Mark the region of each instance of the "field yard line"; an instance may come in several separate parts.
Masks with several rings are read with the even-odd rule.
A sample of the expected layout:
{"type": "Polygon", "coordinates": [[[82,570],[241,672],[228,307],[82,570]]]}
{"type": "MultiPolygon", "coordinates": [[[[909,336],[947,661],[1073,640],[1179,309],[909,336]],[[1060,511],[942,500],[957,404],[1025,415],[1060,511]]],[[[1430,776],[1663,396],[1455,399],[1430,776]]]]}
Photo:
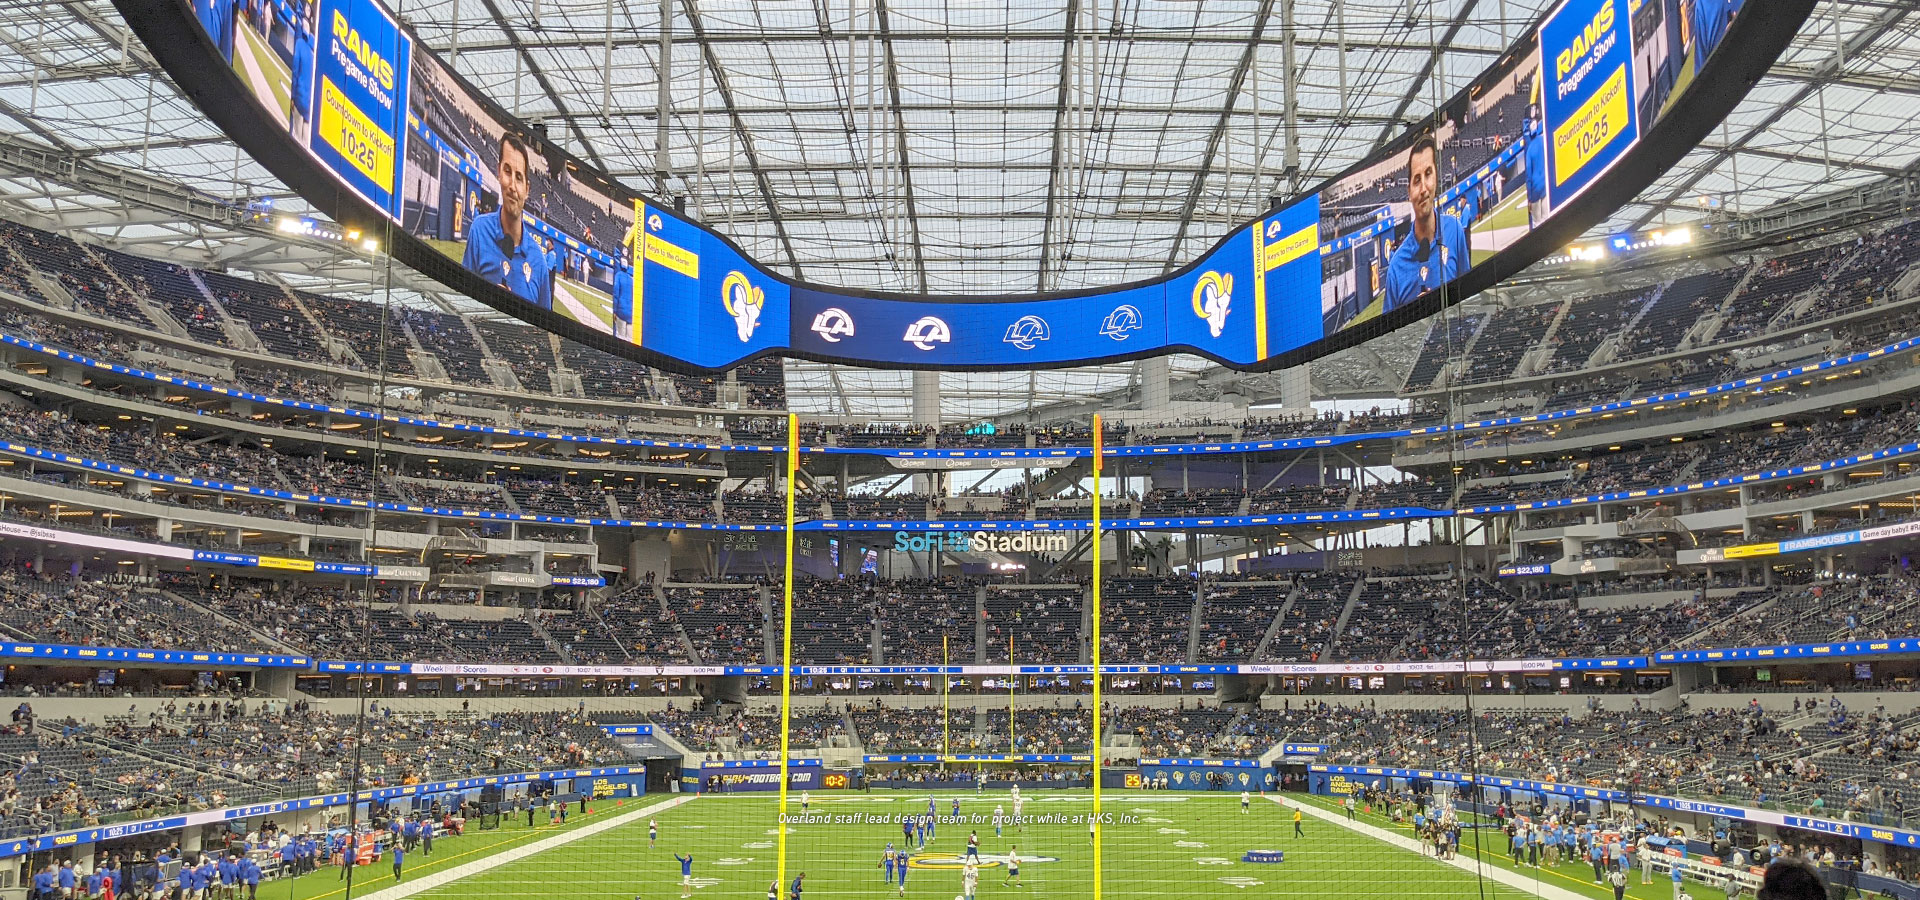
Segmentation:
{"type": "MultiPolygon", "coordinates": [[[[1480,875],[1548,900],[1591,900],[1584,895],[1556,886],[1537,883],[1522,875],[1491,864],[1479,864],[1471,858],[1456,857],[1450,860],[1437,860],[1475,875],[1480,875]]],[[[1303,811],[1307,815],[1361,834],[1387,844],[1425,856],[1422,843],[1416,839],[1396,834],[1369,824],[1348,821],[1345,816],[1307,803],[1295,803],[1290,807],[1303,811]]],[[[1289,806],[1279,798],[1269,795],[1267,799],[1284,806],[1289,806]]]]}
{"type": "Polygon", "coordinates": [[[694,800],[698,795],[681,794],[674,799],[640,808],[588,826],[559,834],[449,869],[360,896],[360,900],[398,900],[532,856],[674,808],[694,800]]]}

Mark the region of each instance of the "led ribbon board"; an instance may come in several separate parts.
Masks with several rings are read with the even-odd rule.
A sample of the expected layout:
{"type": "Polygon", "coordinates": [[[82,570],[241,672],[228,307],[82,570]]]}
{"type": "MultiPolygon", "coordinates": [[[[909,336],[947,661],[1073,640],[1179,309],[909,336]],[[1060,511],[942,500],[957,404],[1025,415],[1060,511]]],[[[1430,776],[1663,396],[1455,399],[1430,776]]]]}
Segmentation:
{"type": "Polygon", "coordinates": [[[1238,370],[1269,370],[1305,362],[1432,314],[1557,251],[1657,178],[1720,121],[1777,58],[1812,7],[1812,0],[1776,0],[1759,15],[1741,10],[1747,0],[1561,0],[1464,90],[1375,154],[1314,190],[1230,231],[1189,265],[1162,278],[1096,290],[1019,296],[957,297],[868,292],[809,284],[776,274],[726,237],[611,179],[533,132],[426,50],[379,0],[305,0],[281,7],[258,7],[229,0],[115,0],[128,22],[187,95],[241,147],[350,233],[377,235],[394,257],[500,310],[590,346],[676,372],[713,372],[768,355],[891,368],[990,370],[1054,368],[1177,353],[1195,353],[1238,370]]]}

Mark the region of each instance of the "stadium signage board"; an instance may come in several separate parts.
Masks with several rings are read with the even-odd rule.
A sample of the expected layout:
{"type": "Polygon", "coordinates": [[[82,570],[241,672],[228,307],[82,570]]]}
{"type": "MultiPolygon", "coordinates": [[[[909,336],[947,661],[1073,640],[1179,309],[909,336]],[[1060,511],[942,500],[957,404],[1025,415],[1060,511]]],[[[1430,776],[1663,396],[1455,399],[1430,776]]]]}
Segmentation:
{"type": "Polygon", "coordinates": [[[1693,814],[1721,817],[1816,831],[1897,846],[1920,846],[1920,833],[1868,824],[1857,823],[1672,797],[1561,783],[1532,781],[1484,775],[1472,776],[1465,773],[1362,766],[1309,764],[1309,790],[1315,793],[1333,793],[1332,779],[1346,779],[1348,784],[1370,785],[1384,778],[1410,779],[1421,778],[1490,787],[1559,794],[1693,814]]]}
{"type": "Polygon", "coordinates": [[[0,842],[0,858],[10,858],[57,848],[119,839],[157,831],[164,831],[291,811],[344,805],[352,800],[385,800],[400,797],[412,797],[456,791],[476,790],[486,785],[505,785],[563,778],[615,778],[646,775],[644,768],[615,766],[588,770],[559,770],[527,772],[375,789],[354,795],[337,793],[269,803],[202,810],[187,814],[58,832],[0,842]]]}
{"type": "Polygon", "coordinates": [[[0,645],[0,656],[46,660],[68,660],[92,663],[107,662],[133,662],[145,665],[201,665],[208,664],[231,667],[277,668],[310,668],[314,662],[310,657],[270,654],[249,654],[200,651],[80,646],[75,645],[8,642],[0,645]]]}
{"type": "Polygon", "coordinates": [[[1507,565],[1498,568],[1497,573],[1498,577],[1503,578],[1546,575],[1550,573],[1551,565],[1546,563],[1507,565]]]}
{"type": "Polygon", "coordinates": [[[992,552],[1017,552],[1064,553],[1069,551],[1071,540],[1068,534],[1055,532],[1023,532],[994,534],[983,530],[971,533],[937,532],[895,532],[893,548],[894,552],[926,552],[930,551],[983,553],[992,552]]]}
{"type": "Polygon", "coordinates": [[[1713,129],[1778,57],[1813,5],[1811,0],[1772,0],[1762,15],[1742,14],[1743,2],[1560,0],[1463,89],[1411,128],[1335,178],[1235,228],[1186,266],[1159,278],[1100,289],[1012,296],[936,296],[833,288],[784,277],[719,233],[620,183],[531,129],[429,52],[380,0],[321,0],[277,24],[259,22],[234,0],[115,0],[125,19],[184,93],[244,150],[348,233],[379,234],[396,259],[513,316],[606,351],[679,372],[713,372],[765,355],[869,366],[961,370],[1033,370],[1190,352],[1237,369],[1263,371],[1296,365],[1392,330],[1468,297],[1560,249],[1653,181],[1713,129]]]}
{"type": "MultiPolygon", "coordinates": [[[[1227,454],[1335,446],[1370,440],[1474,431],[1599,415],[1630,408],[1661,404],[1717,395],[1859,364],[1920,347],[1920,336],[1855,353],[1702,387],[1528,415],[1493,418],[1415,428],[1317,437],[1195,444],[1106,445],[1103,455],[1116,457],[1227,454]]],[[[733,444],[577,435],[459,422],[446,422],[401,414],[337,407],[265,395],[105,361],[10,334],[0,334],[0,343],[120,375],[252,402],[425,428],[449,428],[465,432],[554,441],[716,452],[784,453],[782,446],[733,444]]],[[[858,454],[904,459],[930,458],[964,461],[967,468],[977,468],[993,460],[1026,460],[1025,467],[1049,467],[1092,455],[1090,446],[1029,448],[949,449],[803,446],[806,454],[858,454]]],[[[1920,522],[1863,529],[1862,535],[1896,536],[1920,532],[1920,522]]],[[[1682,553],[1718,553],[1718,549],[1682,553]]]]}

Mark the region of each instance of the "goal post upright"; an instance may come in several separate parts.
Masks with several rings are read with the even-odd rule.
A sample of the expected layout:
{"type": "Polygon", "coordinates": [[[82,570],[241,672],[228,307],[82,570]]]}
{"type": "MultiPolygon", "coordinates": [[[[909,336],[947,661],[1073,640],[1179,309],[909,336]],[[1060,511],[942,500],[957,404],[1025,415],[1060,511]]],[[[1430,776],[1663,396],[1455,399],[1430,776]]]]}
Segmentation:
{"type": "Polygon", "coordinates": [[[778,810],[775,823],[777,840],[776,886],[784,890],[786,884],[788,829],[786,819],[790,783],[791,691],[794,678],[792,636],[793,629],[794,559],[796,544],[795,521],[795,502],[799,461],[799,424],[797,414],[790,412],[787,418],[788,431],[786,448],[784,514],[785,534],[782,593],[783,621],[781,675],[778,810]]]}
{"type": "Polygon", "coordinates": [[[1091,764],[1092,782],[1092,849],[1093,859],[1092,900],[1102,900],[1103,876],[1102,852],[1103,848],[1102,805],[1101,729],[1102,725],[1101,626],[1102,613],[1101,584],[1102,545],[1101,538],[1101,475],[1103,467],[1103,434],[1100,414],[1092,415],[1092,516],[1091,555],[1091,640],[1090,657],[1092,672],[1091,764]]]}

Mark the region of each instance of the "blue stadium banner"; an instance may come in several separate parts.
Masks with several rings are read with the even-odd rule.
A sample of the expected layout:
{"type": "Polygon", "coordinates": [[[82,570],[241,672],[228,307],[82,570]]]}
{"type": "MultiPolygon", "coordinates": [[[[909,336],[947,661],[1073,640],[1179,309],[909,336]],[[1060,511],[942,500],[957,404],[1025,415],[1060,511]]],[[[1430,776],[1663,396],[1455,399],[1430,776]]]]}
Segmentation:
{"type": "Polygon", "coordinates": [[[1194,790],[1257,791],[1265,788],[1267,774],[1257,762],[1245,760],[1154,760],[1142,759],[1139,768],[1139,776],[1148,782],[1158,783],[1163,777],[1168,788],[1179,790],[1194,790]]]}
{"type": "Polygon", "coordinates": [[[644,781],[645,768],[617,766],[600,768],[510,773],[501,775],[365,790],[356,794],[336,793],[258,804],[201,810],[184,815],[134,821],[0,841],[0,859],[121,839],[151,833],[307,809],[340,806],[353,801],[376,801],[460,791],[477,791],[483,788],[565,778],[635,783],[644,781]]]}
{"type": "Polygon", "coordinates": [[[397,217],[401,164],[405,154],[407,99],[413,41],[389,12],[374,0],[319,0],[319,12],[317,48],[317,58],[311,62],[316,76],[312,85],[310,150],[331,172],[373,206],[397,217]]]}
{"type": "Polygon", "coordinates": [[[1569,0],[1544,20],[1539,33],[1545,76],[1541,99],[1543,118],[1542,135],[1549,167],[1548,194],[1550,208],[1557,209],[1590,185],[1637,141],[1639,131],[1632,72],[1633,45],[1629,35],[1628,0],[1569,0]]]}

